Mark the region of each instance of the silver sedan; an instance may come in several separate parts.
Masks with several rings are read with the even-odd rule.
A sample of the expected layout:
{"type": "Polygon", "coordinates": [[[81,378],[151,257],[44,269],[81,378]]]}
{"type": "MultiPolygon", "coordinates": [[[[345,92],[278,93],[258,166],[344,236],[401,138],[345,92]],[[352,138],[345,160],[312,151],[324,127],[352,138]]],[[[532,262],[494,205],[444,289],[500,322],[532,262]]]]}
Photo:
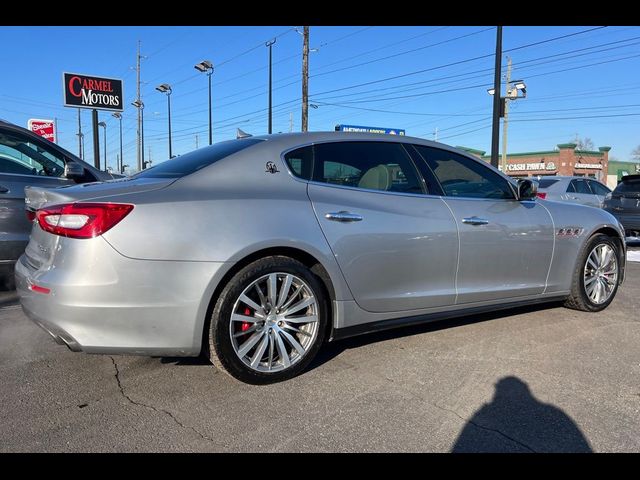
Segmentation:
{"type": "Polygon", "coordinates": [[[562,301],[570,308],[596,312],[610,305],[624,276],[626,254],[622,227],[611,214],[598,209],[537,199],[535,185],[527,179],[517,184],[486,163],[454,148],[416,138],[339,132],[260,136],[222,142],[165,162],[127,179],[54,189],[26,188],[27,214],[34,220],[30,241],[15,270],[23,311],[62,344],[87,353],[196,356],[204,352],[217,367],[245,382],[260,384],[288,379],[302,371],[326,341],[398,326],[541,302],[562,301]]]}

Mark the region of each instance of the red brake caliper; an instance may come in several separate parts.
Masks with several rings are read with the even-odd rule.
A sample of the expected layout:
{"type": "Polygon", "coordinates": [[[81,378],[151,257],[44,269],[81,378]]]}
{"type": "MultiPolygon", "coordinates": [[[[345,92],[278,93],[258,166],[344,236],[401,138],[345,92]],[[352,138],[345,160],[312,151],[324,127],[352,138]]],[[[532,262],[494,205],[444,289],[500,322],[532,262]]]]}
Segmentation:
{"type": "MultiPolygon", "coordinates": [[[[241,332],[245,332],[246,331],[250,328],[252,324],[248,322],[242,322],[240,326],[241,332]]],[[[245,308],[244,313],[245,316],[251,316],[252,314],[250,309],[249,308],[245,308]]]]}

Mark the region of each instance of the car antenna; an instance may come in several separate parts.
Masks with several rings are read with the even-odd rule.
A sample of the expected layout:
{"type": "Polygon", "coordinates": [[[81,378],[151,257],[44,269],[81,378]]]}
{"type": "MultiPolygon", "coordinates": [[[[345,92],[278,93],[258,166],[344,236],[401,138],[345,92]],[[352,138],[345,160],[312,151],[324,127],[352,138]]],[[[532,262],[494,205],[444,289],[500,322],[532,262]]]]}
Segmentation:
{"type": "Polygon", "coordinates": [[[239,128],[237,128],[237,133],[236,138],[239,139],[243,138],[252,137],[252,134],[247,133],[242,130],[239,128]]]}

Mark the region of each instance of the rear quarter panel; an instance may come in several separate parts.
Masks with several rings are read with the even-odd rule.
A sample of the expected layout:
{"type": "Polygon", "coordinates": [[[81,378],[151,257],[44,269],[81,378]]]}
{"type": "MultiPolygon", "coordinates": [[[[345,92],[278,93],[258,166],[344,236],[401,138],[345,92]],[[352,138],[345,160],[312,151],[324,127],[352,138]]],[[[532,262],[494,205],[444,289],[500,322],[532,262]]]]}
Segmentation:
{"type": "Polygon", "coordinates": [[[307,192],[307,184],[292,177],[280,157],[282,147],[265,142],[221,160],[189,176],[180,179],[167,188],[157,191],[111,197],[111,201],[135,203],[135,208],[122,222],[103,236],[122,255],[135,259],[234,263],[259,250],[275,247],[290,247],[302,250],[315,257],[329,273],[336,293],[336,300],[348,300],[352,297],[315,217],[307,192]],[[275,162],[278,172],[270,173],[266,167],[266,162],[275,162]]]}

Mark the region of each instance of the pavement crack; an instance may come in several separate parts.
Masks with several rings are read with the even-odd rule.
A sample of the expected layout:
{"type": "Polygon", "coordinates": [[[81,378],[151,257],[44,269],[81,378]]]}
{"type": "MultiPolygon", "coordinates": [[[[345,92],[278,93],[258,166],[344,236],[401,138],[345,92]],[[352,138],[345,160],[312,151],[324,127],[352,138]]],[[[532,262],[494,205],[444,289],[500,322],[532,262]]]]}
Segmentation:
{"type": "Polygon", "coordinates": [[[113,356],[109,356],[113,364],[115,371],[115,378],[120,392],[125,399],[132,404],[152,410],[157,413],[163,413],[172,419],[176,424],[182,428],[191,430],[204,440],[217,445],[217,443],[211,438],[205,435],[193,427],[184,424],[168,410],[156,408],[152,405],[147,404],[133,400],[125,391],[121,381],[119,368],[113,356]]]}
{"type": "Polygon", "coordinates": [[[532,448],[518,440],[504,433],[499,430],[484,426],[476,422],[471,419],[465,419],[457,412],[453,410],[443,407],[434,403],[428,402],[428,403],[437,408],[443,411],[451,413],[455,415],[463,421],[469,423],[477,428],[495,433],[520,446],[533,453],[538,453],[532,448]]]}

